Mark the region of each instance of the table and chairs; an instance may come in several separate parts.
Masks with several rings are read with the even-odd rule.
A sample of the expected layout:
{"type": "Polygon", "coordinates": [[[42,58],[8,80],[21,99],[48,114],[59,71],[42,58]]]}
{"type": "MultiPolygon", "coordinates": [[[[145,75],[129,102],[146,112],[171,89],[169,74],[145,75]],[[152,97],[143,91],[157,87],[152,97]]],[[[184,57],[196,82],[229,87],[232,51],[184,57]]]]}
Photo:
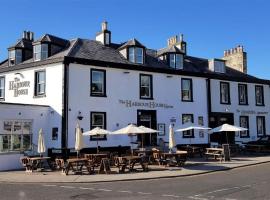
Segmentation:
{"type": "Polygon", "coordinates": [[[24,167],[25,167],[26,172],[33,172],[34,170],[37,171],[43,171],[47,166],[50,170],[51,169],[53,168],[52,164],[50,160],[51,159],[50,157],[38,156],[36,157],[23,157],[21,158],[21,162],[23,166],[24,167]]]}

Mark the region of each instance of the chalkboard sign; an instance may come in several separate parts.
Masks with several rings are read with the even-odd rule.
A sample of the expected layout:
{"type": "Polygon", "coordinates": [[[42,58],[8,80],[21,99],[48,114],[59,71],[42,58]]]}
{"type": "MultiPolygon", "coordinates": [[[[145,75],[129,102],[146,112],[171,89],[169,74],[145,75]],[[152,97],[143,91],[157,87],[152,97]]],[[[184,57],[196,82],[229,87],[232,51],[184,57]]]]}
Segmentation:
{"type": "Polygon", "coordinates": [[[102,158],[99,170],[99,173],[101,173],[105,172],[106,174],[111,172],[110,165],[110,160],[106,158],[102,158]]]}
{"type": "Polygon", "coordinates": [[[226,161],[230,161],[230,149],[229,144],[224,144],[222,145],[224,154],[224,160],[226,161]]]}

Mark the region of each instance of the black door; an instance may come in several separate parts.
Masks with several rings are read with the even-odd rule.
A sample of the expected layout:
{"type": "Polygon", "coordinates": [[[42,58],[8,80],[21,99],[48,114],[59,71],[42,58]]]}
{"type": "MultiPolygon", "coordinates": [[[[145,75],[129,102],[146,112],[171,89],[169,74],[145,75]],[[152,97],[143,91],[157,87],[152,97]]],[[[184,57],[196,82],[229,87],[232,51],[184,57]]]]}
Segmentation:
{"type": "MultiPolygon", "coordinates": [[[[209,126],[210,128],[214,128],[226,123],[232,125],[234,125],[234,117],[233,113],[211,113],[210,116],[209,122],[209,126]]],[[[227,141],[226,132],[218,132],[216,133],[210,134],[210,142],[217,142],[215,143],[223,144],[227,143],[227,141]]],[[[227,133],[228,139],[228,143],[230,144],[234,144],[235,142],[235,133],[233,132],[229,132],[227,133]]]]}
{"type": "MultiPolygon", "coordinates": [[[[157,126],[156,121],[156,111],[154,110],[138,110],[137,113],[137,125],[140,126],[142,126],[141,125],[149,128],[156,129],[157,126]]],[[[140,142],[145,147],[149,146],[153,146],[157,145],[157,133],[150,133],[148,134],[138,134],[137,139],[138,137],[138,142],[140,142]]]]}

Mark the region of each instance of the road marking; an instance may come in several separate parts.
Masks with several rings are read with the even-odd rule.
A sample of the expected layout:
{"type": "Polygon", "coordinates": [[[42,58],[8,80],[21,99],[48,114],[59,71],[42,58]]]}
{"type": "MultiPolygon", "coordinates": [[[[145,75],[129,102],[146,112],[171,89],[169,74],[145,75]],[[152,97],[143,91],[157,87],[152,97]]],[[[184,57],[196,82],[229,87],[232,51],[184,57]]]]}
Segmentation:
{"type": "Polygon", "coordinates": [[[86,190],[96,190],[93,188],[89,188],[83,187],[79,187],[79,189],[86,190]]]}
{"type": "Polygon", "coordinates": [[[116,192],[127,193],[133,193],[130,191],[118,191],[116,192]]]}
{"type": "Polygon", "coordinates": [[[153,193],[142,192],[138,192],[138,194],[147,195],[151,195],[153,193]]]}
{"type": "Polygon", "coordinates": [[[113,190],[105,189],[97,189],[100,191],[111,192],[113,190]]]}
{"type": "Polygon", "coordinates": [[[181,196],[167,194],[164,194],[160,196],[167,197],[179,198],[181,196]]]}
{"type": "Polygon", "coordinates": [[[55,187],[57,185],[42,185],[45,187],[55,187]]]}
{"type": "Polygon", "coordinates": [[[70,186],[60,186],[61,188],[74,189],[76,187],[70,186]]]}

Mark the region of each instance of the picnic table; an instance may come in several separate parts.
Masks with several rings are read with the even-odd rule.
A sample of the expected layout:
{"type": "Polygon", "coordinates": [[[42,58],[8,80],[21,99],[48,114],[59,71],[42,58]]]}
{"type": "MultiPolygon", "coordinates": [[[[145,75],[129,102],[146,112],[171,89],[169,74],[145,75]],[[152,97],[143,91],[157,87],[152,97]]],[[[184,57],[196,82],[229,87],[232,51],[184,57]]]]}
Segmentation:
{"type": "Polygon", "coordinates": [[[164,159],[168,161],[167,164],[167,165],[171,166],[175,166],[175,165],[179,166],[183,166],[185,163],[187,159],[187,151],[180,151],[173,153],[174,152],[169,153],[171,152],[165,153],[161,153],[161,154],[164,158],[164,159]]]}
{"type": "Polygon", "coordinates": [[[181,146],[181,149],[185,150],[186,151],[187,151],[189,157],[193,157],[197,154],[201,157],[203,157],[203,149],[200,147],[193,146],[187,145],[185,146],[181,146]]]}
{"type": "Polygon", "coordinates": [[[120,171],[124,172],[127,167],[131,173],[131,171],[134,171],[134,167],[136,164],[140,164],[144,172],[148,170],[148,167],[149,159],[145,159],[147,158],[143,156],[136,156],[132,155],[130,156],[116,157],[116,164],[120,171]]]}
{"type": "Polygon", "coordinates": [[[46,157],[40,156],[38,157],[29,157],[28,160],[28,169],[25,170],[28,172],[33,172],[33,170],[37,170],[38,172],[39,168],[41,172],[44,168],[44,165],[46,162],[50,169],[51,168],[50,157],[46,157]]]}
{"type": "Polygon", "coordinates": [[[208,157],[211,156],[216,160],[217,158],[221,159],[219,160],[222,161],[224,157],[224,152],[223,148],[206,148],[206,152],[205,153],[206,159],[210,158],[208,157]]]}
{"type": "Polygon", "coordinates": [[[82,175],[82,171],[83,167],[87,167],[86,168],[89,173],[89,175],[92,171],[93,167],[90,162],[87,158],[74,158],[70,159],[67,159],[67,164],[64,170],[64,172],[67,176],[70,170],[72,170],[75,174],[77,173],[81,173],[82,175]]]}

